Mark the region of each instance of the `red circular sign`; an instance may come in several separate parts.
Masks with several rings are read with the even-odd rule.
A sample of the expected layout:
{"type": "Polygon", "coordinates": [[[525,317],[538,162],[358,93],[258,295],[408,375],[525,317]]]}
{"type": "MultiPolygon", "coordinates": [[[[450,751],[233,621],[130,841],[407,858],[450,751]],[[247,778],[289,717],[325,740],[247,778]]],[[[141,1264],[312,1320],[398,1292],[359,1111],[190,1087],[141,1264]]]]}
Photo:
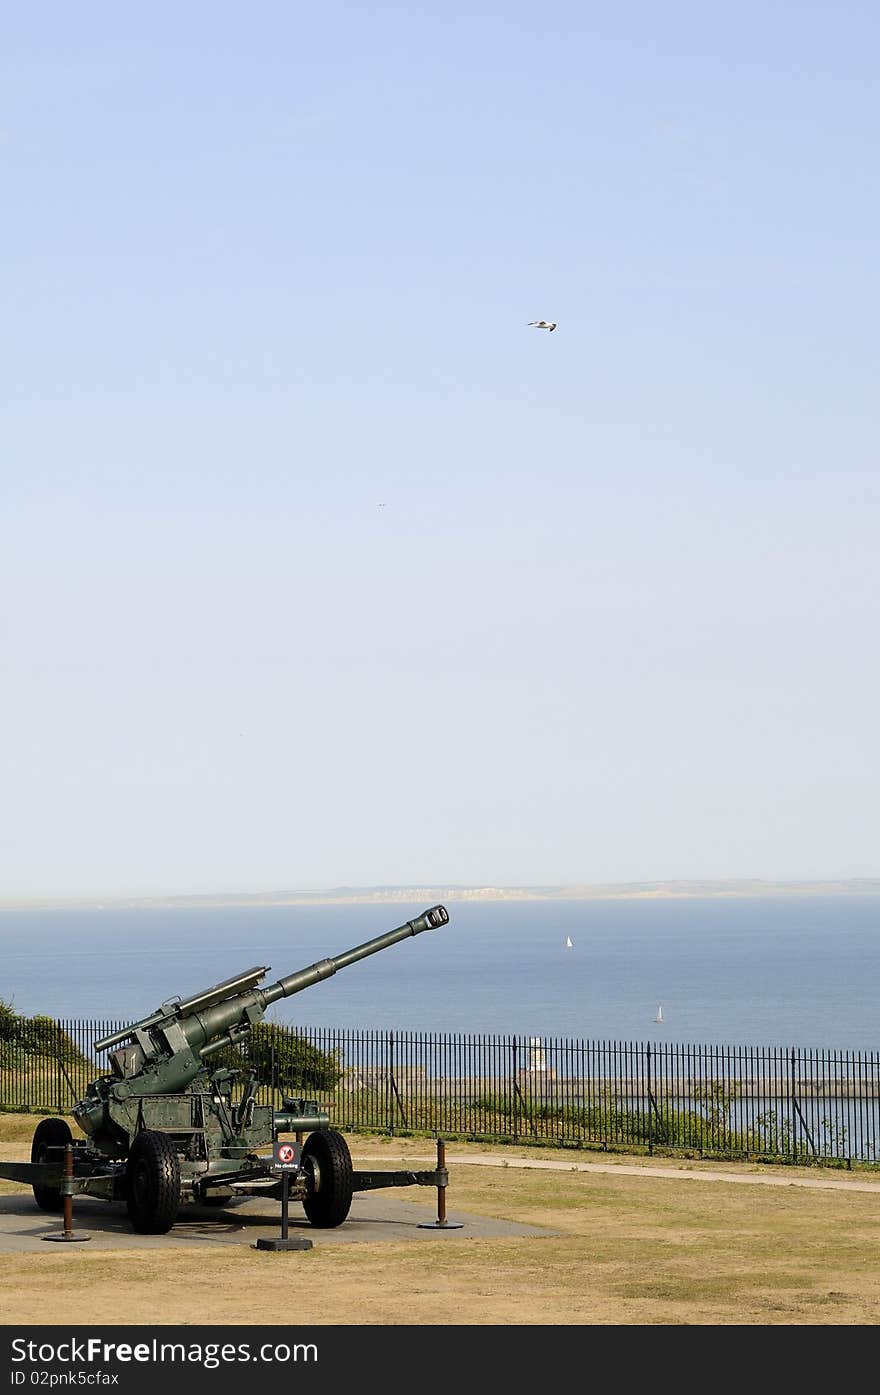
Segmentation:
{"type": "Polygon", "coordinates": [[[295,1155],[295,1151],[292,1145],[286,1143],[278,1145],[277,1152],[277,1160],[282,1163],[290,1163],[294,1161],[295,1155]]]}

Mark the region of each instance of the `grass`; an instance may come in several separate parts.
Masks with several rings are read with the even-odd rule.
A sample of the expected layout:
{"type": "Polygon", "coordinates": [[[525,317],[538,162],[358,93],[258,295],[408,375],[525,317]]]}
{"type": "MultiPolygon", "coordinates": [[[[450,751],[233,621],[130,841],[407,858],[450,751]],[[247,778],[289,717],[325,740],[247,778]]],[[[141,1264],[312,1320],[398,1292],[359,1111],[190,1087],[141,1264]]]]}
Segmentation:
{"type": "MultiPolygon", "coordinates": [[[[312,1251],[277,1254],[230,1246],[168,1249],[91,1250],[89,1246],[45,1247],[47,1253],[6,1253],[0,1266],[1,1322],[218,1324],[284,1324],[645,1325],[876,1325],[880,1314],[880,1191],[857,1191],[843,1175],[825,1176],[823,1188],[796,1185],[818,1170],[695,1162],[673,1168],[666,1160],[561,1154],[555,1149],[505,1149],[506,1166],[479,1166],[474,1159],[498,1150],[459,1143],[450,1146],[449,1215],[483,1214],[544,1227],[551,1235],[491,1240],[448,1236],[412,1241],[315,1246],[312,1251]],[[556,1162],[556,1169],[537,1171],[517,1164],[536,1159],[556,1162]],[[575,1171],[581,1160],[606,1170],[575,1171]],[[743,1182],[710,1180],[735,1173],[743,1182]],[[638,1176],[622,1170],[638,1162],[638,1176]],[[776,1177],[790,1185],[765,1185],[776,1177]]],[[[429,1140],[349,1137],[356,1166],[431,1155],[429,1140]]],[[[0,1118],[0,1154],[26,1157],[34,1120],[8,1115],[0,1118]]],[[[432,1207],[420,1189],[418,1197],[398,1192],[415,1206],[432,1207]]]]}

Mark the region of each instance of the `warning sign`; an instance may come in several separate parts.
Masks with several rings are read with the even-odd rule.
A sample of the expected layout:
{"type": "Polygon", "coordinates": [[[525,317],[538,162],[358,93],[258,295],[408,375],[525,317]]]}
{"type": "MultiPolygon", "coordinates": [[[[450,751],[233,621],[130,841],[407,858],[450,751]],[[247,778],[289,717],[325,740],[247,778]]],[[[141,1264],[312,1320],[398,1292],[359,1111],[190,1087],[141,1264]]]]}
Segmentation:
{"type": "Polygon", "coordinates": [[[273,1144],[273,1170],[281,1172],[297,1171],[300,1163],[301,1151],[299,1143],[279,1142],[273,1144]]]}

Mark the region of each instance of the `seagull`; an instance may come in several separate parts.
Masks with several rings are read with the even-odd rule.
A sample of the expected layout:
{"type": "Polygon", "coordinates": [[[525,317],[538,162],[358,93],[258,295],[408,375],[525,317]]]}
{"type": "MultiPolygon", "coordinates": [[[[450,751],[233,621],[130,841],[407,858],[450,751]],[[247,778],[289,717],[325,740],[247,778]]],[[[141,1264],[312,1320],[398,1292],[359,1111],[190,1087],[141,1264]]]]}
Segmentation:
{"type": "Polygon", "coordinates": [[[549,322],[545,320],[536,320],[538,321],[528,322],[528,325],[547,330],[551,332],[557,327],[557,322],[549,322]]]}

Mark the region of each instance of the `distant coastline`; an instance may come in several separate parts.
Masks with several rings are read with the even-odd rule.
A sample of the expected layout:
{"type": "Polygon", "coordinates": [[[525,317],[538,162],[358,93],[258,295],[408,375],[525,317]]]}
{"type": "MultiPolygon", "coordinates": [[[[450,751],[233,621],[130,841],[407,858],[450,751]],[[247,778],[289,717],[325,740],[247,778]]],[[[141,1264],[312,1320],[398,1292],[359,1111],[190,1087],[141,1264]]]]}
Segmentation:
{"type": "Polygon", "coordinates": [[[57,909],[168,909],[276,906],[417,903],[427,905],[445,901],[470,902],[649,899],[814,896],[880,896],[880,877],[874,878],[775,881],[752,878],[737,879],[648,881],[619,883],[519,886],[433,885],[354,887],[231,893],[184,893],[167,895],[47,898],[34,897],[0,898],[0,910],[57,909]]]}

